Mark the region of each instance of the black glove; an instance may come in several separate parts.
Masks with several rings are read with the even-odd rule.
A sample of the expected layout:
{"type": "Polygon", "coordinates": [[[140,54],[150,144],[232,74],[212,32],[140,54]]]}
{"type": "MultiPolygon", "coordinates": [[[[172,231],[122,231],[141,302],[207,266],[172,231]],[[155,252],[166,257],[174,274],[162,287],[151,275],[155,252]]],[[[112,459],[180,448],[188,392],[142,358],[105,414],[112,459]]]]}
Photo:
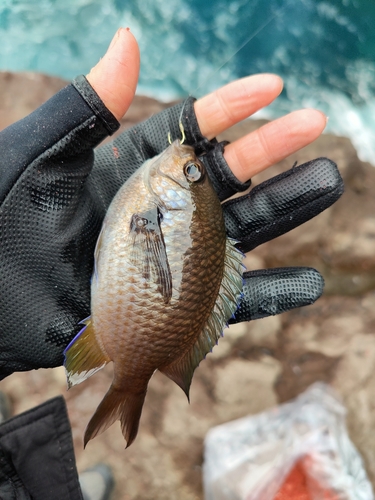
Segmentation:
{"type": "MultiPolygon", "coordinates": [[[[192,99],[166,110],[125,132],[111,143],[93,151],[99,143],[118,128],[118,122],[106,108],[84,77],[80,77],[33,113],[0,133],[0,281],[0,379],[16,371],[57,366],[63,363],[63,349],[81,328],[78,323],[90,314],[90,284],[95,243],[107,208],[119,187],[145,160],[158,154],[168,146],[168,132],[175,138],[180,137],[179,120],[181,115],[187,143],[194,147],[205,165],[221,200],[237,192],[246,189],[250,183],[240,183],[234,176],[223,158],[224,144],[206,140],[200,133],[195,116],[192,99]]],[[[244,252],[293,228],[316,215],[336,201],[343,191],[342,181],[334,163],[327,159],[317,159],[278,176],[255,188],[250,194],[223,204],[228,235],[240,241],[239,245],[244,252]]],[[[314,302],[322,293],[323,279],[317,271],[307,268],[291,268],[246,273],[243,299],[236,315],[235,322],[263,317],[314,302]]]]}

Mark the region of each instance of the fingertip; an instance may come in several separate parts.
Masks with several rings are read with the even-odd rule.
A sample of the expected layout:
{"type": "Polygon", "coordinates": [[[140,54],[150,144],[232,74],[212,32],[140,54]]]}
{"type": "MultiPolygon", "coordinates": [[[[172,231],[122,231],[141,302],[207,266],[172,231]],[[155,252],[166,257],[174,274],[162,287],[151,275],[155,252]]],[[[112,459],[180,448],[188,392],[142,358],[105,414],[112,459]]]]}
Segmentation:
{"type": "Polygon", "coordinates": [[[280,93],[281,93],[284,87],[284,82],[282,78],[278,75],[274,74],[271,75],[278,81],[278,84],[280,89],[280,93]]]}
{"type": "Polygon", "coordinates": [[[301,122],[301,126],[305,127],[311,136],[312,140],[320,135],[324,130],[327,124],[328,120],[327,116],[321,111],[316,109],[310,108],[299,110],[291,114],[298,113],[298,118],[301,122]]]}
{"type": "Polygon", "coordinates": [[[140,60],[139,48],[136,40],[129,28],[120,28],[116,33],[112,40],[106,53],[103,57],[87,76],[87,79],[103,101],[106,106],[114,115],[117,119],[121,119],[124,114],[130,105],[134,96],[137,84],[139,72],[140,60]]]}
{"type": "Polygon", "coordinates": [[[327,122],[325,114],[315,109],[302,109],[290,113],[266,124],[249,134],[228,145],[225,149],[224,157],[236,177],[243,182],[265,169],[299,150],[317,139],[323,131],[327,122]]]}
{"type": "Polygon", "coordinates": [[[274,98],[282,92],[284,84],[283,79],[279,75],[271,73],[260,73],[244,77],[236,81],[230,83],[223,88],[229,88],[233,86],[233,84],[237,85],[237,91],[240,84],[241,88],[242,86],[243,93],[250,92],[252,95],[257,92],[268,95],[268,99],[274,98]]]}
{"type": "Polygon", "coordinates": [[[198,123],[202,134],[210,139],[221,133],[236,123],[247,118],[260,109],[267,106],[275,100],[283,90],[283,81],[280,76],[270,73],[265,73],[248,76],[234,81],[220,88],[195,102],[194,107],[198,123]]]}
{"type": "Polygon", "coordinates": [[[324,126],[323,129],[323,131],[326,126],[327,126],[329,119],[330,118],[321,111],[319,110],[315,110],[317,111],[321,114],[323,121],[324,126]]]}
{"type": "Polygon", "coordinates": [[[283,89],[284,85],[283,79],[278,75],[277,74],[269,73],[263,73],[265,74],[254,75],[253,79],[254,78],[259,78],[264,87],[268,88],[270,91],[270,93],[273,89],[273,95],[275,95],[275,99],[278,95],[280,95],[283,89]]]}

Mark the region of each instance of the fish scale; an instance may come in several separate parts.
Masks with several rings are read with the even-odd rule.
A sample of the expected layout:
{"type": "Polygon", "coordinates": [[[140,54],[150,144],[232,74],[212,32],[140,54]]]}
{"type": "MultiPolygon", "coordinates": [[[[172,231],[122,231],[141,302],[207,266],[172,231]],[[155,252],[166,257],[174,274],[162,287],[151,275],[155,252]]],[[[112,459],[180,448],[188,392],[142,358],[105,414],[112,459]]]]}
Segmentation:
{"type": "Polygon", "coordinates": [[[110,361],[114,362],[114,376],[111,386],[87,426],[84,440],[85,444],[118,419],[128,447],[135,439],[149,379],[157,369],[177,383],[189,398],[189,389],[195,368],[217,342],[227,321],[237,308],[242,288],[242,255],[227,237],[220,203],[202,164],[198,160],[193,149],[176,141],[160,155],[148,161],[122,186],[109,207],[97,245],[91,293],[91,317],[85,320],[83,329],[65,350],[65,364],[69,386],[82,382],[110,361]]]}

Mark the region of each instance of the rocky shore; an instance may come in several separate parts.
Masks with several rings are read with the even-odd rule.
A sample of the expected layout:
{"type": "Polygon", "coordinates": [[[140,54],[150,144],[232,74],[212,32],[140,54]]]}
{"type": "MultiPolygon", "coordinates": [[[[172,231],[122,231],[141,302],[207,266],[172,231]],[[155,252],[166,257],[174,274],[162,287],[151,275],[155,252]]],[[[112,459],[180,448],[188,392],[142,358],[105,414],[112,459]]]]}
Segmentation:
{"type": "MultiPolygon", "coordinates": [[[[67,392],[63,368],[15,374],[0,383],[0,389],[9,393],[16,414],[59,394],[66,396],[72,427],[79,470],[101,461],[109,463],[115,471],[117,483],[116,500],[194,500],[203,498],[201,475],[203,437],[211,426],[263,410],[294,397],[316,381],[327,381],[337,390],[347,409],[347,423],[350,436],[363,457],[367,472],[375,488],[375,193],[375,166],[360,161],[349,139],[325,134],[312,144],[255,178],[254,184],[291,167],[296,161],[300,164],[317,157],[326,156],[336,162],[345,181],[346,192],[335,205],[311,221],[283,236],[263,245],[246,256],[246,267],[252,269],[299,265],[315,267],[324,275],[326,283],[325,294],[316,304],[278,316],[231,327],[214,351],[196,371],[192,385],[190,406],[181,390],[163,375],[156,373],[150,384],[137,441],[126,452],[118,425],[114,426],[83,449],[82,438],[85,426],[111,381],[110,370],[100,372],[84,384],[67,392]]],[[[17,74],[0,72],[0,129],[25,116],[67,83],[59,79],[31,73],[17,74]]],[[[128,127],[168,106],[150,98],[137,96],[124,121],[122,127],[128,127]]],[[[232,140],[258,127],[262,122],[248,120],[229,130],[224,138],[232,140]]]]}

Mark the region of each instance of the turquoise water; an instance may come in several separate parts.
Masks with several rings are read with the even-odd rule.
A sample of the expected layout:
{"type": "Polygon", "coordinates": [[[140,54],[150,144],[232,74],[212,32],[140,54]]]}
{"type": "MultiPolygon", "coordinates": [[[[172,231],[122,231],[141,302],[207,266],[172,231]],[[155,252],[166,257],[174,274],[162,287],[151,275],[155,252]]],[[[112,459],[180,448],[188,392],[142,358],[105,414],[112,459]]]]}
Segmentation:
{"type": "Polygon", "coordinates": [[[40,71],[70,79],[89,70],[104,52],[118,26],[129,26],[139,41],[142,61],[138,92],[166,100],[191,94],[199,96],[238,77],[260,72],[276,72],[285,79],[285,89],[281,97],[261,115],[271,118],[301,107],[318,107],[330,116],[328,131],[351,137],[362,159],[375,162],[375,0],[171,0],[50,0],[0,0],[0,69],[40,71]],[[242,46],[241,51],[233,55],[242,46]]]}

